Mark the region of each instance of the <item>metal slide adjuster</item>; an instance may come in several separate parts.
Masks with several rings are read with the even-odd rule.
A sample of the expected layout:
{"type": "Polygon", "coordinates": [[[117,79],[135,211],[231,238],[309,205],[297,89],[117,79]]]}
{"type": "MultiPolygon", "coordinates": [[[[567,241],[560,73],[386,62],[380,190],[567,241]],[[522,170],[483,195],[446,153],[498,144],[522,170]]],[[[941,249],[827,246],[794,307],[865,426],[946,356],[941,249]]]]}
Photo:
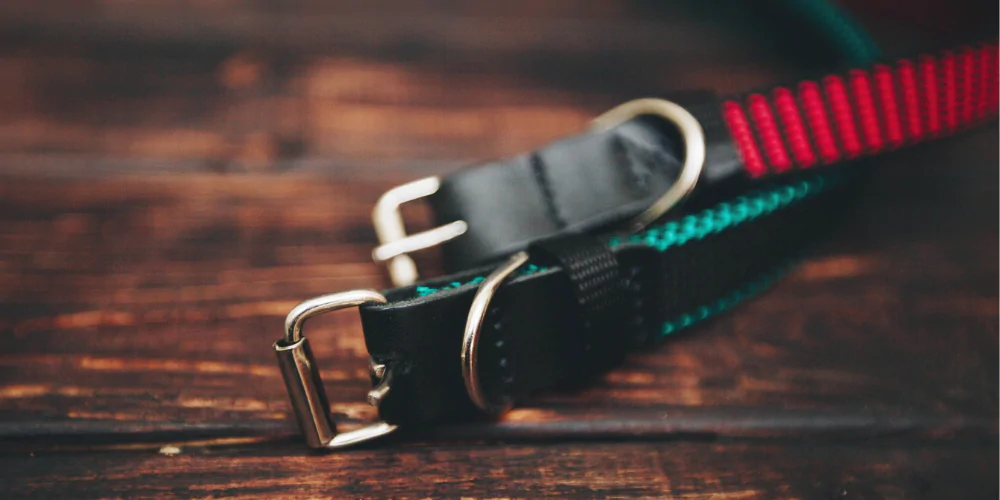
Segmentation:
{"type": "MultiPolygon", "coordinates": [[[[308,446],[315,448],[337,449],[354,445],[389,434],[397,429],[396,425],[380,422],[347,432],[337,434],[335,422],[331,418],[330,409],[318,368],[306,338],[302,334],[303,323],[310,317],[371,302],[385,303],[387,298],[373,290],[353,290],[320,296],[304,301],[293,308],[286,318],[284,337],[274,344],[282,375],[290,397],[292,407],[308,446]]],[[[372,373],[379,382],[368,394],[368,402],[376,407],[390,390],[391,374],[385,367],[371,364],[372,373]]]]}
{"type": "Polygon", "coordinates": [[[698,120],[689,112],[681,106],[671,101],[655,98],[640,98],[619,105],[604,113],[593,120],[594,127],[604,131],[640,115],[653,115],[662,117],[675,125],[681,134],[684,144],[685,156],[681,171],[675,182],[666,192],[644,211],[630,221],[628,229],[632,232],[637,232],[664,215],[692,192],[696,185],[704,165],[706,150],[704,132],[698,120]]]}
{"type": "Polygon", "coordinates": [[[468,227],[465,221],[459,220],[419,233],[408,235],[399,209],[401,204],[432,195],[439,190],[440,182],[439,177],[429,177],[398,186],[387,191],[378,200],[372,214],[373,223],[380,245],[373,250],[372,257],[375,262],[388,262],[388,272],[395,287],[410,285],[417,281],[418,275],[415,263],[407,254],[415,251],[433,247],[464,234],[468,227]]]}

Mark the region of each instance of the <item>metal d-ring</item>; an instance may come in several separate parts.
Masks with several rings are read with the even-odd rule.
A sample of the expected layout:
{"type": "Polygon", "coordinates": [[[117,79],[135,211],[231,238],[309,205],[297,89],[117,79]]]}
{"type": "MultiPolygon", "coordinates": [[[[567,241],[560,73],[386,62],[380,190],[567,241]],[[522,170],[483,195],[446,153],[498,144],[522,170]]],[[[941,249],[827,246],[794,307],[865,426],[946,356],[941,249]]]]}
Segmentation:
{"type": "MultiPolygon", "coordinates": [[[[302,333],[303,324],[307,319],[328,312],[369,303],[385,303],[387,298],[373,290],[353,290],[345,292],[320,296],[304,301],[293,308],[286,318],[284,337],[274,344],[282,375],[291,400],[292,407],[307,444],[313,448],[335,449],[354,445],[386,435],[396,430],[397,426],[382,421],[349,432],[337,433],[335,422],[331,418],[329,405],[319,371],[307,340],[302,333]]],[[[369,394],[368,401],[375,407],[389,391],[391,379],[391,370],[372,368],[380,382],[369,394]]]]}
{"type": "Polygon", "coordinates": [[[603,130],[607,130],[619,124],[641,115],[654,115],[662,117],[674,124],[681,134],[685,149],[685,157],[680,174],[672,186],[659,198],[643,212],[630,221],[629,229],[634,232],[642,229],[662,216],[692,192],[696,185],[702,170],[705,159],[706,146],[703,129],[697,119],[689,112],[681,106],[668,100],[653,98],[641,98],[621,104],[604,113],[593,120],[594,127],[603,130]]]}
{"type": "Polygon", "coordinates": [[[465,326],[463,336],[461,359],[463,378],[468,395],[475,406],[489,414],[496,414],[503,413],[513,405],[513,400],[505,400],[497,402],[492,402],[488,400],[481,386],[478,373],[478,353],[480,332],[491,300],[499,286],[516,270],[528,261],[529,257],[528,253],[523,251],[512,255],[508,261],[485,278],[479,287],[472,301],[465,326]]]}

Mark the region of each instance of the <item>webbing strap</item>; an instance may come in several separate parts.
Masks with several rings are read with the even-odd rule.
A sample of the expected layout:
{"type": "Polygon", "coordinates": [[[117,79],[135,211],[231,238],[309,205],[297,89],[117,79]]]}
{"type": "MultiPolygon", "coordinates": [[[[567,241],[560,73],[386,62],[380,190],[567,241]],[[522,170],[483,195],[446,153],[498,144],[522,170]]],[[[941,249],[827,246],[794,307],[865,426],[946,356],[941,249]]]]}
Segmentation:
{"type": "Polygon", "coordinates": [[[723,115],[748,174],[757,177],[856,159],[956,133],[996,117],[998,101],[997,43],[986,43],[974,48],[968,46],[896,61],[893,65],[876,64],[868,68],[851,70],[842,75],[832,74],[817,80],[806,80],[793,87],[778,87],[768,92],[753,93],[723,102],[723,115]]]}
{"type": "Polygon", "coordinates": [[[535,261],[499,280],[492,264],[385,292],[359,306],[366,344],[381,382],[373,392],[384,425],[441,423],[478,414],[470,395],[482,393],[487,401],[516,401],[528,394],[580,381],[603,372],[620,359],[624,349],[655,341],[725,310],[766,284],[824,230],[838,213],[830,204],[841,201],[829,188],[844,185],[834,179],[855,169],[849,161],[957,132],[997,116],[996,43],[847,72],[726,101],[701,98],[688,111],[712,109],[715,115],[692,111],[705,131],[706,161],[696,193],[671,217],[636,234],[604,233],[608,225],[635,206],[669,186],[684,149],[669,127],[641,115],[616,127],[561,141],[533,154],[490,164],[442,181],[432,203],[441,222],[464,220],[469,231],[447,244],[484,244],[481,256],[502,253],[520,244],[533,250],[535,261]],[[470,331],[477,340],[473,366],[468,369],[464,355],[470,331]],[[476,392],[469,390],[469,372],[477,373],[476,392]],[[757,183],[764,188],[732,198],[757,183]],[[478,300],[481,289],[490,295],[488,305],[478,300]],[[538,235],[559,238],[546,245],[538,235]],[[580,223],[569,228],[567,213],[580,223]],[[838,164],[811,172],[810,167],[838,164]],[[592,212],[599,201],[607,208],[592,212]],[[581,232],[605,236],[580,237],[581,232]]]}
{"type": "MultiPolygon", "coordinates": [[[[567,260],[601,263],[584,265],[597,271],[581,272],[548,262],[526,266],[511,275],[495,293],[482,327],[478,370],[480,385],[490,401],[518,400],[538,390],[585,381],[609,368],[620,356],[620,349],[654,342],[723,311],[762,288],[824,230],[838,212],[830,209],[845,182],[840,172],[827,171],[777,179],[766,188],[628,236],[607,236],[597,241],[613,254],[613,259],[588,252],[567,260]],[[606,310],[600,297],[581,308],[580,296],[590,294],[590,286],[575,294],[568,285],[594,273],[604,285],[597,288],[618,293],[617,279],[607,269],[615,261],[624,280],[624,305],[616,296],[606,310]],[[604,345],[581,352],[581,342],[604,345]]],[[[386,303],[359,306],[367,347],[374,361],[393,372],[392,389],[379,406],[380,417],[393,424],[432,423],[467,417],[478,413],[468,400],[457,356],[472,299],[493,265],[414,285],[385,291],[386,303]]]]}
{"type": "Polygon", "coordinates": [[[574,234],[536,242],[529,247],[529,254],[536,264],[561,267],[565,280],[564,293],[572,295],[575,300],[581,328],[574,344],[578,346],[581,374],[599,372],[601,367],[616,365],[625,354],[630,344],[628,336],[620,334],[620,330],[629,317],[626,282],[615,254],[604,238],[586,234],[574,234]]]}

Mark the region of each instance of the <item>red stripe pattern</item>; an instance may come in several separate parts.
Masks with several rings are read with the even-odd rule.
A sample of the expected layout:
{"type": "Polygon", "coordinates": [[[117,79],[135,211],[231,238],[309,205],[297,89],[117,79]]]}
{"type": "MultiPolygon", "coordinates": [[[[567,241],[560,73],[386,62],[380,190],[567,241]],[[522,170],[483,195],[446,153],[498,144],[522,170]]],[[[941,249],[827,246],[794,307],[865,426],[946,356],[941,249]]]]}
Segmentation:
{"type": "Polygon", "coordinates": [[[998,113],[998,44],[990,43],[973,48],[967,47],[934,55],[924,55],[912,60],[902,59],[891,65],[880,64],[868,69],[854,69],[845,76],[830,75],[818,81],[803,81],[794,89],[779,87],[769,94],[755,93],[738,100],[729,100],[723,103],[723,116],[749,175],[755,177],[870,155],[961,131],[995,118],[998,113]]]}

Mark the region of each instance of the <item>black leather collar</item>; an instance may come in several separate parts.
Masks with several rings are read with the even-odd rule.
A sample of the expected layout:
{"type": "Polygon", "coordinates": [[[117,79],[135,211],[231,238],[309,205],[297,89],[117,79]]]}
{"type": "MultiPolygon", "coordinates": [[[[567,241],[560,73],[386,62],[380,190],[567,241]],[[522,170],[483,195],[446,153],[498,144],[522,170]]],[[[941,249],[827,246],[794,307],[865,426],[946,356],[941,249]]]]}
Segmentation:
{"type": "MultiPolygon", "coordinates": [[[[593,130],[547,145],[534,152],[465,169],[442,178],[439,190],[428,197],[437,225],[463,219],[468,226],[466,233],[442,244],[446,271],[454,272],[492,261],[528,247],[531,242],[573,233],[591,233],[616,228],[645,209],[672,185],[678,174],[684,154],[683,145],[674,127],[657,116],[641,116],[605,131],[593,130]]],[[[699,181],[700,188],[743,182],[741,162],[723,122],[719,97],[706,91],[671,95],[669,99],[681,105],[698,119],[705,134],[706,160],[699,181]]]]}
{"type": "MultiPolygon", "coordinates": [[[[795,93],[786,86],[722,102],[709,92],[672,97],[682,105],[652,99],[625,103],[620,125],[563,140],[526,155],[461,171],[443,180],[429,178],[389,191],[375,211],[382,246],[373,253],[377,260],[395,259],[394,280],[407,283],[414,276],[407,252],[445,242],[444,253],[449,269],[486,266],[380,294],[369,289],[317,297],[295,307],[286,322],[286,335],[275,346],[296,413],[311,447],[342,447],[387,434],[401,424],[429,424],[467,417],[535,392],[586,381],[619,362],[629,349],[645,345],[721,312],[758,289],[802,251],[838,211],[824,207],[852,162],[884,151],[967,129],[996,116],[996,86],[987,85],[996,72],[980,73],[981,95],[975,94],[977,73],[966,71],[963,100],[954,92],[945,97],[943,123],[937,113],[940,96],[935,92],[901,103],[893,87],[895,78],[912,83],[912,62],[903,60],[892,69],[885,65],[798,83],[795,93]],[[329,417],[317,368],[301,331],[301,323],[311,315],[359,304],[376,387],[368,394],[384,421],[352,433],[336,434],[329,417]],[[441,226],[432,231],[406,238],[397,205],[427,195],[441,226]],[[690,192],[696,181],[700,188],[656,226],[635,234],[615,234],[613,229],[654,205],[644,225],[690,192]],[[516,250],[518,254],[496,273],[495,261],[516,250]],[[678,129],[650,116],[626,119],[651,112],[672,120],[678,129]],[[906,106],[907,136],[902,128],[901,105],[906,106]],[[744,195],[751,177],[756,190],[744,195]],[[819,174],[807,170],[822,164],[819,174]]],[[[918,59],[931,82],[954,90],[960,82],[955,72],[936,72],[932,56],[918,59]]],[[[996,46],[992,42],[977,49],[961,48],[967,70],[977,58],[995,64],[996,46]]],[[[955,62],[949,51],[941,59],[955,62]]]]}
{"type": "MultiPolygon", "coordinates": [[[[654,342],[679,329],[732,305],[800,253],[834,211],[822,208],[837,183],[831,179],[835,172],[785,179],[728,202],[706,199],[689,207],[688,214],[633,236],[603,236],[600,241],[613,253],[624,279],[626,313],[617,327],[603,332],[608,338],[605,354],[610,360],[621,351],[654,342]]],[[[481,280],[494,266],[486,266],[416,285],[385,291],[389,303],[364,305],[360,309],[367,347],[375,363],[384,364],[392,374],[391,389],[379,406],[380,417],[393,424],[430,424],[478,415],[463,386],[459,356],[469,306],[481,280]]],[[[586,362],[580,355],[580,332],[586,329],[564,268],[529,266],[499,288],[484,324],[479,376],[490,399],[522,399],[528,394],[565,385],[576,385],[603,372],[611,364],[586,362]]]]}
{"type": "Polygon", "coordinates": [[[706,159],[696,194],[667,220],[634,236],[614,236],[614,230],[646,208],[676,180],[685,152],[677,130],[660,118],[645,115],[604,131],[590,131],[555,143],[528,154],[459,171],[441,180],[439,190],[428,198],[439,225],[462,219],[469,225],[465,234],[443,244],[444,262],[456,274],[384,292],[388,302],[360,307],[367,346],[374,364],[385,365],[392,375],[391,389],[379,403],[380,417],[391,424],[430,424],[480,415],[467,394],[459,360],[467,315],[480,281],[495,268],[498,260],[516,251],[531,249],[531,264],[504,284],[491,302],[481,333],[479,377],[489,400],[519,400],[537,391],[581,383],[617,364],[627,351],[656,340],[743,297],[796,256],[819,227],[826,212],[816,209],[830,187],[826,175],[790,176],[778,184],[756,183],[757,190],[741,198],[749,183],[722,118],[719,98],[707,91],[670,96],[697,118],[705,134],[706,159]],[[594,277],[568,271],[566,262],[553,262],[551,248],[570,240],[569,248],[607,247],[607,259],[618,268],[602,275],[621,277],[622,290],[612,306],[582,307],[581,292],[594,277]]]}

